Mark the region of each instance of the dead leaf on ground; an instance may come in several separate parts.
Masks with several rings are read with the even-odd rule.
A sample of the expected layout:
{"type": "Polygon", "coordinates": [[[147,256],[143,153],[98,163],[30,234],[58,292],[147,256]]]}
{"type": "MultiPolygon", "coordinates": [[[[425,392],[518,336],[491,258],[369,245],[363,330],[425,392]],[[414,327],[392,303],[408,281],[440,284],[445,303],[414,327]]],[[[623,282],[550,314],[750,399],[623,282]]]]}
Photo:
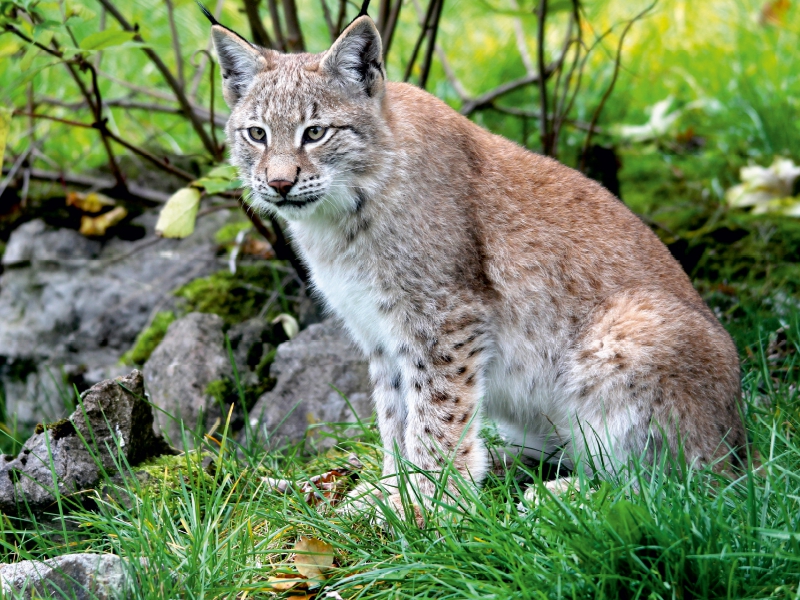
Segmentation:
{"type": "MultiPolygon", "coordinates": [[[[324,501],[333,506],[342,500],[346,491],[358,477],[358,472],[364,466],[354,454],[350,454],[348,458],[348,466],[335,468],[320,475],[316,475],[297,485],[297,490],[306,495],[306,502],[313,507],[324,501]]],[[[281,494],[287,493],[294,486],[290,480],[263,477],[262,481],[271,489],[281,494]]]]}
{"type": "Polygon", "coordinates": [[[296,575],[287,573],[285,574],[279,574],[268,577],[267,586],[276,591],[286,591],[298,586],[305,587],[308,583],[296,575]]]}
{"type": "Polygon", "coordinates": [[[86,236],[102,236],[106,234],[107,229],[115,225],[124,219],[128,214],[126,208],[119,206],[109,211],[95,217],[84,215],[81,218],[80,233],[86,236]]]}
{"type": "Polygon", "coordinates": [[[86,193],[76,192],[68,192],[66,196],[66,205],[74,207],[84,212],[91,213],[98,213],[107,208],[116,204],[114,200],[102,194],[95,192],[86,193]]]}
{"type": "Polygon", "coordinates": [[[294,548],[295,555],[294,562],[299,573],[311,580],[321,581],[327,578],[325,573],[333,566],[334,555],[332,546],[326,542],[316,538],[304,537],[299,539],[294,548]]]}

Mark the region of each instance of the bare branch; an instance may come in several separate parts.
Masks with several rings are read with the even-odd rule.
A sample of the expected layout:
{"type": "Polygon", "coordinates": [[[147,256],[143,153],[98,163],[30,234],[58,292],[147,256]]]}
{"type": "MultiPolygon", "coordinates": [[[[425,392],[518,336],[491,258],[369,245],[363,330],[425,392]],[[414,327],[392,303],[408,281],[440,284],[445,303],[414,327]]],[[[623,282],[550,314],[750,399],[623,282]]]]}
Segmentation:
{"type": "MultiPolygon", "coordinates": [[[[208,55],[203,54],[199,65],[195,65],[196,70],[192,81],[190,93],[189,95],[192,102],[196,101],[197,94],[204,71],[208,63],[208,55]]],[[[224,0],[218,0],[213,13],[216,19],[219,18],[224,0]]],[[[213,44],[210,35],[205,48],[206,53],[210,53],[213,44]]]]}
{"type": "Polygon", "coordinates": [[[418,56],[419,51],[424,40],[427,34],[428,24],[430,23],[435,7],[437,0],[430,0],[424,17],[420,23],[421,27],[420,33],[417,39],[406,67],[403,80],[406,82],[409,80],[418,56]]]}
{"type": "Polygon", "coordinates": [[[337,35],[343,30],[346,14],[347,0],[339,0],[339,11],[336,23],[337,35]]]}
{"type": "Polygon", "coordinates": [[[527,75],[520,78],[504,83],[489,91],[464,103],[459,111],[466,116],[479,109],[492,103],[493,101],[502,96],[525,86],[538,83],[539,81],[539,74],[527,75]]]}
{"type": "MultiPolygon", "coordinates": [[[[516,44],[527,73],[532,74],[536,72],[536,69],[527,47],[522,21],[519,17],[515,17],[513,20],[516,44]]],[[[516,0],[511,0],[511,5],[514,10],[519,11],[519,6],[516,0]]]]}
{"type": "MultiPolygon", "coordinates": [[[[158,54],[151,48],[145,45],[141,48],[151,60],[162,75],[167,83],[174,93],[176,98],[207,151],[218,161],[222,158],[219,148],[215,146],[212,139],[204,127],[202,122],[194,111],[180,84],[158,54]]],[[[144,40],[138,32],[137,28],[131,25],[127,20],[110,0],[98,0],[126,31],[134,32],[134,40],[144,44],[144,40]]]]}
{"type": "Polygon", "coordinates": [[[293,53],[305,52],[305,46],[301,29],[297,14],[297,10],[295,0],[283,0],[283,9],[286,28],[286,35],[287,49],[293,53]]]}
{"type": "Polygon", "coordinates": [[[180,40],[174,17],[174,8],[172,0],[164,0],[167,8],[169,25],[170,25],[171,36],[176,63],[177,73],[177,79],[181,89],[185,89],[184,66],[181,50],[180,40]]]}
{"type": "MultiPolygon", "coordinates": [[[[117,189],[113,179],[71,174],[63,172],[42,170],[33,168],[29,170],[31,179],[39,181],[46,181],[88,188],[96,190],[108,191],[113,195],[117,189]]],[[[157,204],[166,203],[170,194],[129,183],[127,191],[130,195],[151,204],[157,204]]],[[[10,169],[3,169],[3,174],[13,176],[10,169]]]]}
{"type": "Polygon", "coordinates": [[[443,9],[444,0],[436,0],[436,8],[433,16],[433,20],[428,33],[428,41],[426,51],[422,65],[419,83],[420,87],[425,90],[432,62],[432,58],[434,52],[441,14],[443,9]]]}
{"type": "Polygon", "coordinates": [[[339,32],[334,24],[332,16],[329,8],[327,4],[326,0],[320,0],[321,8],[322,6],[323,15],[329,34],[331,42],[334,42],[338,36],[339,32]]]}
{"type": "Polygon", "coordinates": [[[245,12],[251,32],[252,42],[257,45],[262,47],[271,48],[273,44],[271,39],[263,24],[259,15],[258,8],[261,0],[243,0],[245,12]]]}
{"type": "Polygon", "coordinates": [[[274,49],[284,52],[288,51],[286,41],[283,35],[281,22],[276,0],[268,0],[268,8],[273,27],[273,31],[275,38],[275,42],[274,49]]]}
{"type": "Polygon", "coordinates": [[[547,80],[545,61],[545,26],[547,15],[547,0],[539,0],[537,11],[537,57],[539,98],[541,110],[541,119],[539,120],[541,141],[543,154],[547,156],[552,156],[554,151],[554,140],[552,139],[550,127],[550,116],[548,112],[548,103],[547,80]]]}
{"type": "Polygon", "coordinates": [[[642,18],[656,6],[659,0],[654,0],[651,4],[630,20],[627,23],[621,34],[616,53],[613,73],[612,78],[601,100],[593,114],[588,132],[582,148],[580,167],[582,172],[585,168],[585,159],[590,146],[593,133],[593,129],[607,101],[614,89],[621,65],[622,49],[624,42],[626,36],[634,24],[642,18]]]}
{"type": "Polygon", "coordinates": [[[395,0],[385,25],[381,33],[383,44],[384,62],[388,54],[399,19],[399,14],[403,4],[403,0],[395,0]]]}

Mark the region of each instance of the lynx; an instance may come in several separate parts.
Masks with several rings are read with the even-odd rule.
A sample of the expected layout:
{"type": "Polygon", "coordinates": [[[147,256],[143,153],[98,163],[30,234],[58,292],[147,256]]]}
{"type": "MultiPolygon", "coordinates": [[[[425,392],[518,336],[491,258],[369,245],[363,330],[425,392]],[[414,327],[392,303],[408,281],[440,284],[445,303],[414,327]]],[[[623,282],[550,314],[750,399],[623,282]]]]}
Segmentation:
{"type": "MultiPolygon", "coordinates": [[[[285,218],[294,247],[309,269],[313,286],[369,359],[378,425],[385,451],[383,472],[391,492],[398,454],[424,471],[437,473],[447,459],[465,478],[479,483],[490,464],[480,433],[482,418],[494,421],[503,437],[531,456],[574,464],[602,452],[621,464],[638,455],[646,460],[663,449],[693,464],[715,463],[746,442],[740,411],[740,372],[736,346],[661,241],[617,198],[578,172],[488,132],[416,86],[386,81],[380,35],[368,15],[357,17],[325,53],[287,55],[253,45],[212,19],[212,34],[222,74],[225,100],[232,110],[227,130],[231,159],[250,191],[248,203],[256,212],[285,218]]],[[[433,483],[417,473],[415,483],[424,496],[433,494],[433,483]]]]}

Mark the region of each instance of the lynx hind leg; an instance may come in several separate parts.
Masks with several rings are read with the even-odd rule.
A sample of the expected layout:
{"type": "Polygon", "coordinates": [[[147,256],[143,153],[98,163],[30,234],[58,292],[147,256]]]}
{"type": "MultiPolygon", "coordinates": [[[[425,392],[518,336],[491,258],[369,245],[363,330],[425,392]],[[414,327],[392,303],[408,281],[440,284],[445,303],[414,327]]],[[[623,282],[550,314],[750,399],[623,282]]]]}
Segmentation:
{"type": "Polygon", "coordinates": [[[679,440],[688,464],[709,464],[729,454],[730,449],[742,448],[746,440],[739,409],[740,387],[738,354],[730,337],[704,306],[690,304],[664,292],[643,290],[624,292],[608,298],[595,312],[573,352],[568,379],[572,395],[576,399],[577,431],[573,431],[579,450],[619,466],[633,456],[642,456],[649,461],[662,447],[677,456],[679,440]]]}

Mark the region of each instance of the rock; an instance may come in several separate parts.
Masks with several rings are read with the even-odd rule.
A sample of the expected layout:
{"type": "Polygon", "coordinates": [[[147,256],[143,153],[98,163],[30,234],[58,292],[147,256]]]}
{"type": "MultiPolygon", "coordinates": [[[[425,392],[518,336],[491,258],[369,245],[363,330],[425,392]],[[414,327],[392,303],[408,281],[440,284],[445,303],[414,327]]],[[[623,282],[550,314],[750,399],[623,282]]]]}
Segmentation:
{"type": "Polygon", "coordinates": [[[34,261],[50,261],[81,260],[94,259],[99,255],[102,244],[97,241],[89,239],[74,230],[49,228],[42,220],[36,219],[20,226],[11,234],[5,251],[2,256],[2,264],[6,267],[34,261]]]}
{"type": "MultiPolygon", "coordinates": [[[[156,421],[159,429],[174,446],[182,446],[180,419],[188,431],[194,430],[198,425],[205,430],[206,424],[210,426],[217,417],[222,417],[222,411],[207,390],[211,382],[232,377],[231,363],[224,342],[223,319],[215,314],[191,313],[170,325],[164,338],[144,366],[151,402],[162,410],[157,412],[156,421]]],[[[193,447],[192,437],[187,435],[188,446],[193,447]]]]}
{"type": "Polygon", "coordinates": [[[115,598],[126,597],[132,584],[132,578],[122,559],[116,555],[80,553],[81,554],[68,554],[44,561],[25,561],[9,564],[0,564],[0,591],[21,594],[23,598],[42,597],[108,600],[115,598]]]}
{"type": "Polygon", "coordinates": [[[243,385],[251,386],[258,384],[258,375],[256,369],[266,353],[273,348],[269,343],[273,336],[272,334],[273,326],[264,319],[254,318],[233,326],[227,333],[230,342],[238,372],[243,385]]]}
{"type": "Polygon", "coordinates": [[[107,473],[114,473],[123,457],[132,467],[146,458],[168,452],[169,448],[153,431],[153,418],[151,408],[144,399],[143,377],[140,371],[134,370],[128,376],[99,383],[82,394],[82,405],[67,419],[45,426],[39,426],[34,434],[24,445],[16,457],[0,455],[0,510],[12,514],[23,502],[30,510],[38,511],[51,507],[55,501],[53,490],[55,477],[60,495],[64,496],[91,488],[97,484],[102,475],[98,460],[107,473]]]}
{"type": "Polygon", "coordinates": [[[183,240],[157,239],[153,233],[156,214],[145,213],[133,221],[151,235],[136,241],[127,241],[115,238],[101,242],[87,239],[73,230],[51,228],[39,219],[22,225],[12,233],[2,259],[4,269],[0,278],[0,392],[5,398],[7,415],[17,414],[17,425],[22,429],[31,428],[40,420],[55,420],[65,415],[63,395],[71,395],[71,385],[75,380],[83,389],[98,382],[97,378],[114,374],[120,356],[130,348],[155,311],[172,309],[174,301],[171,291],[198,277],[206,276],[220,267],[214,235],[228,217],[222,213],[211,214],[199,220],[194,234],[183,240]]]}
{"type": "MultiPolygon", "coordinates": [[[[341,326],[332,319],[308,327],[292,340],[278,346],[275,360],[270,369],[270,375],[278,380],[274,389],[262,395],[250,412],[250,428],[261,440],[273,447],[303,439],[309,425],[322,422],[356,422],[356,417],[339,392],[347,397],[360,419],[369,419],[372,413],[370,397],[371,387],[366,360],[354,346],[341,326]]],[[[320,439],[319,447],[329,446],[334,442],[329,438],[320,439]]],[[[311,430],[312,436],[319,430],[311,430]]]]}

